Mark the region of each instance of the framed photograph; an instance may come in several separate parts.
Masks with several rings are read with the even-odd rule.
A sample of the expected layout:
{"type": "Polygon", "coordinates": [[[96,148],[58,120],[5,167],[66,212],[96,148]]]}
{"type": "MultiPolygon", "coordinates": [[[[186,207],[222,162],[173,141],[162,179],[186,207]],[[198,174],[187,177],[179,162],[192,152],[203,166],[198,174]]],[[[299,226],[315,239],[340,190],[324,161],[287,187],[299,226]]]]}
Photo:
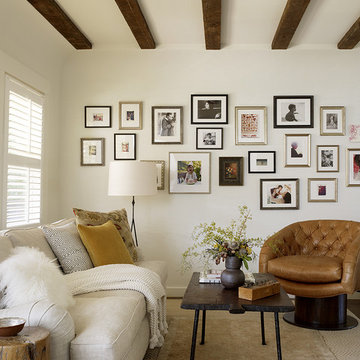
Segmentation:
{"type": "Polygon", "coordinates": [[[235,109],[235,145],[250,144],[267,144],[267,110],[265,106],[255,106],[251,107],[237,106],[235,109]]]}
{"type": "Polygon", "coordinates": [[[338,191],[337,190],[338,185],[337,182],[337,178],[308,178],[308,202],[337,202],[338,191]]]}
{"type": "Polygon", "coordinates": [[[111,128],[111,106],[85,106],[85,128],[111,128]]]}
{"type": "Polygon", "coordinates": [[[175,152],[173,153],[169,153],[169,193],[181,193],[185,194],[194,193],[200,194],[201,193],[210,193],[210,153],[200,152],[193,153],[187,152],[175,152]]]}
{"type": "Polygon", "coordinates": [[[359,148],[355,149],[351,148],[348,148],[346,154],[346,185],[349,186],[360,186],[360,150],[359,148]]]}
{"type": "Polygon", "coordinates": [[[136,134],[123,134],[117,133],[115,134],[114,135],[114,160],[135,160],[136,158],[136,134]]]}
{"type": "Polygon", "coordinates": [[[105,166],[105,138],[81,138],[81,166],[105,166]]]}
{"type": "Polygon", "coordinates": [[[290,209],[299,209],[299,179],[294,178],[292,179],[260,179],[260,209],[263,210],[290,209]]]}
{"type": "Polygon", "coordinates": [[[219,157],[219,186],[226,186],[243,185],[243,157],[219,157]]]}
{"type": "Polygon", "coordinates": [[[223,149],[223,128],[196,128],[196,149],[223,149]]]}
{"type": "Polygon", "coordinates": [[[311,151],[310,142],[310,134],[286,134],[284,144],[285,142],[285,167],[310,167],[310,155],[311,151]]]}
{"type": "Polygon", "coordinates": [[[142,102],[119,102],[119,129],[124,130],[142,130],[142,102]]]}
{"type": "Polygon", "coordinates": [[[355,124],[351,124],[349,127],[349,141],[352,142],[360,142],[360,125],[355,124]]]}
{"type": "Polygon", "coordinates": [[[317,145],[317,172],[339,172],[339,145],[317,145]]]}
{"type": "Polygon", "coordinates": [[[248,151],[248,173],[276,173],[276,151],[248,151]]]}
{"type": "Polygon", "coordinates": [[[341,136],[345,135],[345,108],[342,106],[320,106],[320,135],[325,136],[341,136]]]}
{"type": "Polygon", "coordinates": [[[228,94],[224,95],[191,95],[191,124],[228,124],[228,94]]]}
{"type": "Polygon", "coordinates": [[[182,144],[183,140],[183,135],[182,131],[183,127],[183,106],[152,106],[152,144],[182,144]]]}
{"type": "Polygon", "coordinates": [[[157,170],[157,190],[164,190],[165,188],[165,161],[163,160],[140,160],[146,162],[150,162],[155,163],[157,170]]]}
{"type": "Polygon", "coordinates": [[[314,128],[313,111],[313,96],[274,96],[274,128],[314,128]]]}

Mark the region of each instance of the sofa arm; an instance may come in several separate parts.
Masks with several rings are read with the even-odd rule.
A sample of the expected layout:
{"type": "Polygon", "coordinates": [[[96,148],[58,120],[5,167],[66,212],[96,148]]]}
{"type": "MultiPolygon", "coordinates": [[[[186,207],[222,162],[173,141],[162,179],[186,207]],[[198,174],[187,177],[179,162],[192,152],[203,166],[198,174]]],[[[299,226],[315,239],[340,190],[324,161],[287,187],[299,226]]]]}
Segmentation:
{"type": "Polygon", "coordinates": [[[41,300],[39,301],[0,310],[0,317],[8,317],[12,316],[25,318],[26,322],[25,326],[40,326],[46,329],[50,332],[50,358],[53,360],[68,360],[69,356],[70,342],[75,338],[75,328],[73,320],[68,311],[61,307],[54,304],[47,300],[41,300]]]}
{"type": "Polygon", "coordinates": [[[341,283],[347,294],[353,294],[356,290],[360,290],[360,235],[358,238],[352,241],[347,248],[346,251],[343,262],[343,271],[342,276],[341,283]]]}

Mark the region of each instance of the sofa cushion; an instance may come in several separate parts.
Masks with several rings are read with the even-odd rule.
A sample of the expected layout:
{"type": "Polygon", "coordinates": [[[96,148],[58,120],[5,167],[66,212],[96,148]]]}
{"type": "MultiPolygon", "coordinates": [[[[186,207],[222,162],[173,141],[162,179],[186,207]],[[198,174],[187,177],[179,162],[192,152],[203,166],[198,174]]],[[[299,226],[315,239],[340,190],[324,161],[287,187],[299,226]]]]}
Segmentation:
{"type": "Polygon", "coordinates": [[[268,263],[268,272],[280,278],[293,281],[305,283],[326,283],[340,281],[342,276],[342,259],[337,257],[318,256],[296,255],[291,256],[284,256],[270,260],[268,263]]]}
{"type": "Polygon", "coordinates": [[[4,261],[10,254],[12,249],[13,249],[13,246],[8,236],[0,236],[0,262],[4,261]]]}

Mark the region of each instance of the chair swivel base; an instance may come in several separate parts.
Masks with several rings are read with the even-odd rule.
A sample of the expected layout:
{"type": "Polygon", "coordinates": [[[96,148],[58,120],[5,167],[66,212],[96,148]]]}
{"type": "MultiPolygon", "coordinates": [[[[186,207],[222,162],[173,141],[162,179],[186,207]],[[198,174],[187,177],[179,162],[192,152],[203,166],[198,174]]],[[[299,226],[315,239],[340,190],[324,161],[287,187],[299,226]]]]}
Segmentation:
{"type": "Polygon", "coordinates": [[[345,330],[353,328],[358,325],[358,321],[354,318],[348,315],[347,314],[347,294],[342,294],[337,296],[324,298],[308,298],[297,296],[295,298],[295,312],[286,313],[283,318],[286,322],[300,327],[318,330],[345,330]]]}

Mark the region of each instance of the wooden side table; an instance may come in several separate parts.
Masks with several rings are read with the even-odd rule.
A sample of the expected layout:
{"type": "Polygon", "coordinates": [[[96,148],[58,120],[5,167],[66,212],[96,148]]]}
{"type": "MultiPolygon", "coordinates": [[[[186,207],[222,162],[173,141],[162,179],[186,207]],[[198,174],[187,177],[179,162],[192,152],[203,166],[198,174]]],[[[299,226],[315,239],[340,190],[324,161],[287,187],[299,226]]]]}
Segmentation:
{"type": "Polygon", "coordinates": [[[0,337],[0,360],[50,360],[49,345],[49,331],[40,327],[25,327],[17,336],[9,337],[0,337]]]}

